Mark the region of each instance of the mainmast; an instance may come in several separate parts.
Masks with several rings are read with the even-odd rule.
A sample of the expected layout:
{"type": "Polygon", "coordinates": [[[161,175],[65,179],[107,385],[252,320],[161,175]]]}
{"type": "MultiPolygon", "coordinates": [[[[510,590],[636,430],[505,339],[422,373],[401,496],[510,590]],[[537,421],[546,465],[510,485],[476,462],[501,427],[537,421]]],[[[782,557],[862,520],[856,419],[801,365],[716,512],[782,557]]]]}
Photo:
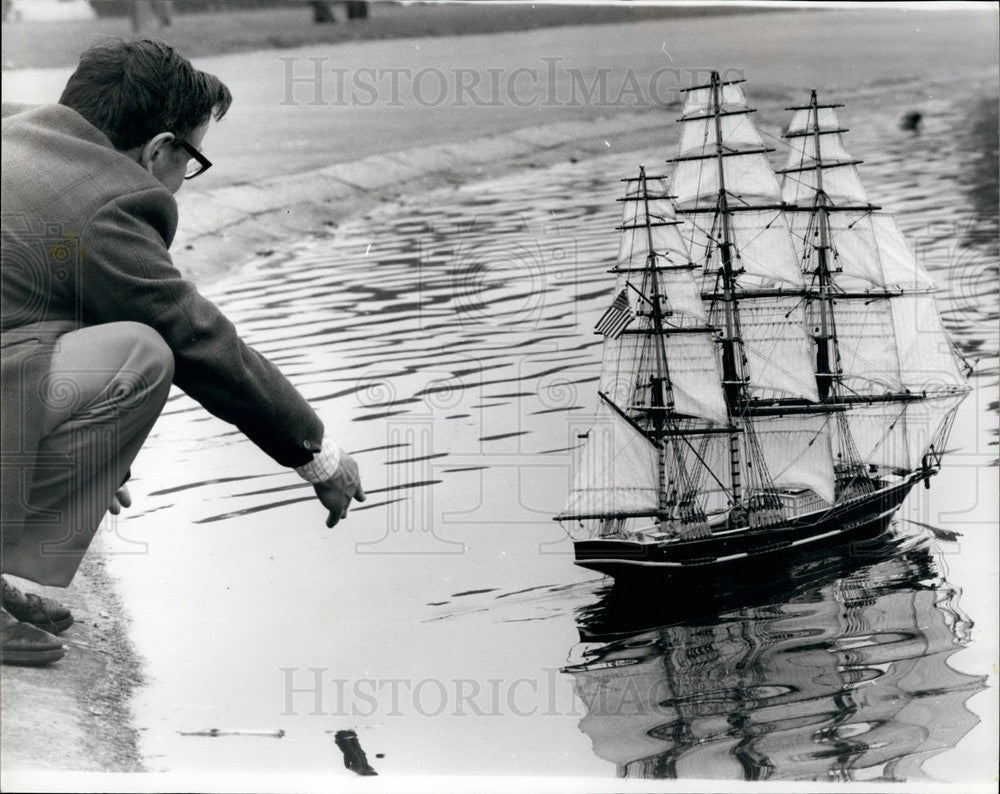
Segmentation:
{"type": "Polygon", "coordinates": [[[725,449],[712,452],[713,460],[727,469],[730,504],[742,506],[730,518],[737,521],[744,512],[755,526],[779,519],[777,488],[810,488],[828,502],[834,501],[834,482],[828,430],[830,408],[821,405],[816,383],[814,346],[806,332],[805,283],[798,255],[792,244],[781,189],[766,154],[773,150],[764,145],[738,82],[723,82],[715,72],[707,84],[689,89],[682,118],[682,135],[672,188],[677,197],[677,210],[689,222],[693,256],[704,264],[702,294],[712,322],[720,328],[719,353],[728,416],[733,429],[725,449]]]}
{"type": "MultiPolygon", "coordinates": [[[[722,298],[725,318],[724,335],[722,339],[723,383],[729,415],[735,419],[742,414],[741,406],[745,401],[746,380],[743,376],[743,354],[738,350],[740,343],[738,304],[735,295],[736,285],[733,264],[733,243],[729,220],[729,212],[725,178],[723,141],[721,123],[721,87],[718,72],[711,72],[711,107],[716,140],[715,155],[717,163],[719,186],[717,211],[722,233],[719,243],[721,262],[722,298]]],[[[729,436],[730,481],[733,501],[737,504],[742,501],[742,483],[740,473],[740,434],[734,431],[729,436]]]]}

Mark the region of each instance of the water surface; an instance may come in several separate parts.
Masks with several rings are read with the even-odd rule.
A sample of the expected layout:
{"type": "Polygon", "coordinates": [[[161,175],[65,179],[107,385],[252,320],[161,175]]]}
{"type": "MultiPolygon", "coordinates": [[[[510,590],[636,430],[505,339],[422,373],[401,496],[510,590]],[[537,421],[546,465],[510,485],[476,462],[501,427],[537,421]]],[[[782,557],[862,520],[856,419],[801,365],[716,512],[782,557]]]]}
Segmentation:
{"type": "MultiPolygon", "coordinates": [[[[780,582],[750,582],[735,595],[723,586],[677,596],[623,593],[571,564],[571,544],[552,520],[567,495],[571,451],[595,406],[600,344],[591,329],[611,298],[620,180],[673,154],[675,130],[656,149],[522,171],[501,179],[415,195],[338,226],[329,236],[260,260],[209,290],[251,343],[281,366],[323,415],[331,434],[359,461],[369,499],[331,532],[308,486],[275,467],[237,432],[176,393],[135,468],[137,508],[108,533],[153,681],[138,705],[149,766],[170,771],[261,770],[348,776],[332,737],[337,730],[355,729],[373,767],[385,774],[537,774],[811,780],[981,780],[989,776],[996,717],[984,675],[996,653],[996,416],[998,292],[995,142],[986,87],[945,84],[921,107],[925,120],[919,135],[899,129],[899,120],[929,88],[907,82],[864,86],[841,113],[873,202],[892,210],[940,287],[939,306],[962,352],[981,361],[954,433],[952,452],[932,491],[913,492],[885,548],[857,558],[813,561],[780,582]],[[179,736],[211,729],[285,730],[284,738],[179,736]]],[[[748,85],[764,133],[777,136],[796,95],[748,85]]]]}

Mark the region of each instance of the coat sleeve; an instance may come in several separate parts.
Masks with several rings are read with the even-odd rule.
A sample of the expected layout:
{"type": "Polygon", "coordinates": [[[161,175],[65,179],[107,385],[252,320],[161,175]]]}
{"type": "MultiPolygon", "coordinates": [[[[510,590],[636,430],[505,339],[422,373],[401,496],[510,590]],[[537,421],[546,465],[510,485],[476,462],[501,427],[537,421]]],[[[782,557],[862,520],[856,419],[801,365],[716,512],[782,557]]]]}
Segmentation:
{"type": "Polygon", "coordinates": [[[240,339],[231,321],[174,268],[167,246],[175,227],[176,205],[166,189],[148,189],[110,201],[95,212],[80,237],[83,260],[78,293],[85,320],[94,323],[137,321],[156,329],[170,347],[175,357],[175,383],[214,415],[235,425],[276,462],[291,467],[306,464],[321,445],[324,427],[309,404],[275,366],[240,339]]]}

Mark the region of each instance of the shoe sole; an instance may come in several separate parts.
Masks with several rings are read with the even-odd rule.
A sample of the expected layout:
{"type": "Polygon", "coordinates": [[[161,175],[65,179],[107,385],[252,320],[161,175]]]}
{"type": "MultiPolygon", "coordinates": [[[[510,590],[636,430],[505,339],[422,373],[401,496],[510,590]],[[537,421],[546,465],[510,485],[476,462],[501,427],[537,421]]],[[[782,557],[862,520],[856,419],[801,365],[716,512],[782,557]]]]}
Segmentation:
{"type": "Polygon", "coordinates": [[[65,649],[61,647],[42,651],[6,651],[0,654],[0,660],[4,664],[9,664],[23,666],[39,666],[46,665],[59,660],[65,655],[65,649]]]}
{"type": "Polygon", "coordinates": [[[24,618],[20,618],[14,613],[10,613],[21,622],[29,624],[52,634],[60,634],[73,625],[75,621],[72,616],[58,621],[44,620],[33,620],[24,618]]]}

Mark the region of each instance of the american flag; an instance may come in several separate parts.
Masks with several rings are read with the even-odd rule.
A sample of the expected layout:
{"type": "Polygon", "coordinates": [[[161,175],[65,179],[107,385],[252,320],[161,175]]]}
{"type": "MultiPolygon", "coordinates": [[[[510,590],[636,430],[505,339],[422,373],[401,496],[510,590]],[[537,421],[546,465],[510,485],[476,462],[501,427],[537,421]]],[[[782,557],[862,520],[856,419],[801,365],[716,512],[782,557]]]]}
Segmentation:
{"type": "Polygon", "coordinates": [[[632,321],[636,317],[628,298],[627,289],[623,289],[618,295],[610,307],[595,325],[595,330],[609,338],[617,338],[632,321]]]}

